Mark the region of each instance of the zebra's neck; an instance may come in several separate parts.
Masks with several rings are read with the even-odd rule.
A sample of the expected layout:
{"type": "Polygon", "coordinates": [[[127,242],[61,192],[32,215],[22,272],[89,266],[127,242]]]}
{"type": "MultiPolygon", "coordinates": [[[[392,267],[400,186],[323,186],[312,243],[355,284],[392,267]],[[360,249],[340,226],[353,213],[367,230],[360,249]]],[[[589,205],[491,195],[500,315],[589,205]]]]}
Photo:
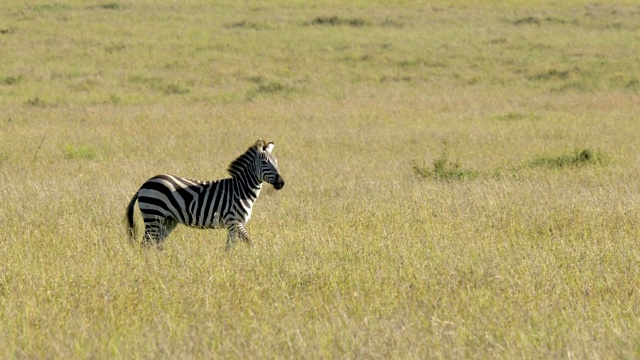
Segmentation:
{"type": "Polygon", "coordinates": [[[236,195],[240,198],[246,201],[253,203],[257,198],[260,193],[262,186],[262,182],[250,172],[244,172],[242,173],[236,174],[231,178],[234,186],[233,187],[236,191],[236,195]]]}

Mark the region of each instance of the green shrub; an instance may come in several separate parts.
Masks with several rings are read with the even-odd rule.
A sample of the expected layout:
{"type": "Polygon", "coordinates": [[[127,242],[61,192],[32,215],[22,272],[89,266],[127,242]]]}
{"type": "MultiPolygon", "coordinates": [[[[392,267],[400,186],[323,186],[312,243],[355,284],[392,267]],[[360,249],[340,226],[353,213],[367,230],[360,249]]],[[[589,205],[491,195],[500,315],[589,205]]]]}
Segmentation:
{"type": "Polygon", "coordinates": [[[431,168],[419,165],[414,163],[413,168],[415,173],[420,177],[441,180],[457,180],[472,179],[477,177],[478,173],[475,171],[463,169],[459,163],[455,161],[449,161],[447,152],[446,143],[444,143],[442,155],[438,158],[433,160],[431,168]]]}

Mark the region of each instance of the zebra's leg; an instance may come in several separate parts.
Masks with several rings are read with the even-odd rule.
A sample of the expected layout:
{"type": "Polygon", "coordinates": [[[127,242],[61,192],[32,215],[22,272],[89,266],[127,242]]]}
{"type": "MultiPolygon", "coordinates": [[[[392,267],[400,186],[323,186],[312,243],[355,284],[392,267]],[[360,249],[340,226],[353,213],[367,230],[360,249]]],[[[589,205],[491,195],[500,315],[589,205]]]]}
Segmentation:
{"type": "Polygon", "coordinates": [[[229,227],[228,232],[227,240],[226,245],[226,251],[229,251],[233,245],[234,245],[236,236],[237,236],[235,231],[232,230],[232,227],[229,227]]]}
{"type": "Polygon", "coordinates": [[[143,237],[143,245],[155,245],[158,241],[160,234],[161,229],[165,218],[155,215],[147,214],[141,209],[143,217],[144,225],[145,229],[143,237]]]}
{"type": "Polygon", "coordinates": [[[227,240],[226,249],[229,250],[234,245],[236,237],[238,237],[246,243],[251,247],[253,246],[252,241],[248,234],[248,233],[242,224],[233,224],[228,227],[229,231],[227,240]]]}
{"type": "Polygon", "coordinates": [[[145,219],[145,231],[143,239],[146,245],[152,245],[159,246],[166,238],[176,226],[177,222],[172,219],[164,218],[164,219],[156,217],[152,219],[145,219]]]}
{"type": "Polygon", "coordinates": [[[238,227],[238,233],[240,237],[249,247],[253,247],[253,243],[248,233],[244,227],[243,225],[239,224],[238,227]]]}
{"type": "Polygon", "coordinates": [[[161,235],[158,240],[158,245],[160,245],[169,235],[177,225],[178,224],[176,220],[170,219],[166,219],[161,230],[161,235]]]}
{"type": "Polygon", "coordinates": [[[143,238],[143,245],[154,246],[159,244],[164,238],[162,235],[162,223],[154,223],[152,224],[145,224],[145,232],[143,238]]]}

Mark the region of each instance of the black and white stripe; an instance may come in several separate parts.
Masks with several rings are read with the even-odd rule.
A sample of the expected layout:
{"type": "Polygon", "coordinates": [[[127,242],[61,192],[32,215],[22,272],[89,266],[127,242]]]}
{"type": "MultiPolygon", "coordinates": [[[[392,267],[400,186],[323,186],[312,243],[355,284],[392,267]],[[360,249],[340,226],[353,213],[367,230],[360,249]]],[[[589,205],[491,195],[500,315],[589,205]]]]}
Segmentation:
{"type": "Polygon", "coordinates": [[[146,181],[132,198],[127,208],[127,217],[130,235],[134,237],[135,227],[133,213],[136,200],[141,211],[145,226],[144,241],[151,244],[160,244],[179,223],[198,228],[219,228],[226,227],[229,231],[226,245],[228,250],[233,244],[238,236],[251,246],[251,240],[244,226],[250,218],[253,205],[260,193],[263,181],[273,185],[278,190],[284,186],[284,180],[279,173],[277,161],[272,152],[274,145],[271,141],[268,145],[262,140],[258,140],[255,144],[230,164],[228,170],[232,177],[214,181],[199,181],[166,174],[156,176],[146,181]]]}

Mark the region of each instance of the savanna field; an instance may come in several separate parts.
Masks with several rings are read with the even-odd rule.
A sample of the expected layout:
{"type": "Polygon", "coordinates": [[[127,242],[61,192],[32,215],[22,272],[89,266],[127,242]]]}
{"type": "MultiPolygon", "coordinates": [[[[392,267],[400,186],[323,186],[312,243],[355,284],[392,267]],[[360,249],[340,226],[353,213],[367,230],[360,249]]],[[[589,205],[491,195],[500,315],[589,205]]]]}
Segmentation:
{"type": "Polygon", "coordinates": [[[0,357],[10,359],[73,358],[365,359],[558,358],[583,359],[640,358],[640,5],[635,1],[498,2],[452,1],[103,1],[8,1],[0,6],[0,357]],[[129,243],[124,218],[126,205],[143,182],[153,175],[168,173],[204,180],[225,178],[228,164],[259,139],[272,140],[286,186],[278,191],[265,184],[246,229],[255,241],[252,249],[240,242],[229,253],[224,249],[227,231],[178,227],[160,249],[141,246],[142,219],[137,211],[138,238],[129,243]]]}

